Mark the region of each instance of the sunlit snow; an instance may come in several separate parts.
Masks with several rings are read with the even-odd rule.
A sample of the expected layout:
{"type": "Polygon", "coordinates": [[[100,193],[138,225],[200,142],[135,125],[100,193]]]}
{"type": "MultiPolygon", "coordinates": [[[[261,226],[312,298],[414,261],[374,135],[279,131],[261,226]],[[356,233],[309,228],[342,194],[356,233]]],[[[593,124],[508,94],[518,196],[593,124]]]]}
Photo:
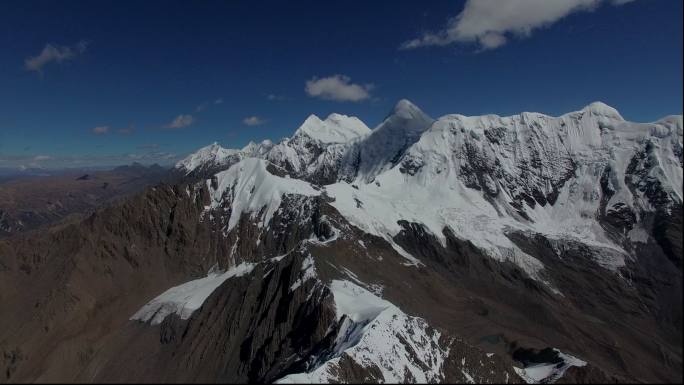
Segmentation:
{"type": "Polygon", "coordinates": [[[159,324],[169,315],[175,313],[182,319],[187,319],[191,316],[193,312],[200,308],[206,299],[224,282],[229,278],[242,276],[250,273],[256,264],[251,263],[243,263],[223,272],[219,272],[212,270],[206,277],[190,281],[180,285],[171,288],[149,302],[134,314],[130,319],[145,322],[149,322],[153,325],[159,324]]]}
{"type": "Polygon", "coordinates": [[[429,331],[429,326],[423,319],[406,315],[396,306],[354,283],[343,280],[335,280],[329,285],[334,298],[338,321],[342,319],[343,323],[336,340],[332,357],[308,372],[287,375],[276,383],[324,383],[340,381],[335,374],[342,355],[349,357],[362,367],[376,366],[382,374],[382,380],[387,383],[404,382],[406,373],[410,373],[417,383],[436,382],[443,379],[442,367],[448,354],[448,350],[440,346],[440,333],[434,330],[429,331]]]}

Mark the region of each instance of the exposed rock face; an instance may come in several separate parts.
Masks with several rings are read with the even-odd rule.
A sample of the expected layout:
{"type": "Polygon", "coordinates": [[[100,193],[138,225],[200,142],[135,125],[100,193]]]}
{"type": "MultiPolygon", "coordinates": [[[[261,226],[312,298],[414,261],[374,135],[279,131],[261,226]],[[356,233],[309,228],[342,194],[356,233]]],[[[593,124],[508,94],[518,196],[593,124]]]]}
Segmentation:
{"type": "Polygon", "coordinates": [[[334,322],[334,310],[331,306],[324,286],[313,287],[313,282],[306,286],[313,290],[310,298],[304,290],[290,293],[289,288],[303,256],[293,254],[279,263],[265,262],[257,266],[250,275],[229,280],[210,296],[199,311],[187,321],[180,320],[176,314],[168,317],[156,328],[135,323],[128,324],[117,339],[113,350],[86,369],[81,380],[107,381],[114,379],[120,381],[271,382],[301,358],[308,356],[322,344],[334,322]],[[152,357],[140,361],[141,356],[152,357]]]}
{"type": "Polygon", "coordinates": [[[1,381],[290,382],[516,382],[528,381],[677,382],[682,376],[682,283],[681,116],[643,125],[625,122],[614,109],[599,103],[557,118],[527,113],[508,118],[447,116],[434,121],[403,100],[383,123],[370,133],[361,122],[338,114],[324,120],[310,118],[294,136],[279,143],[252,144],[234,153],[212,145],[178,165],[185,183],[158,186],[92,214],[85,220],[0,241],[0,308],[7,309],[0,318],[1,381]]]}
{"type": "Polygon", "coordinates": [[[70,379],[98,348],[102,338],[125,322],[146,300],[140,297],[153,297],[161,291],[194,275],[205,273],[215,262],[218,249],[207,229],[199,223],[199,207],[182,192],[165,186],[151,189],[122,203],[96,212],[80,223],[64,225],[58,228],[16,236],[0,243],[0,287],[3,315],[0,319],[2,334],[0,341],[3,351],[21,351],[25,360],[3,379],[8,381],[60,379],[70,379]]]}

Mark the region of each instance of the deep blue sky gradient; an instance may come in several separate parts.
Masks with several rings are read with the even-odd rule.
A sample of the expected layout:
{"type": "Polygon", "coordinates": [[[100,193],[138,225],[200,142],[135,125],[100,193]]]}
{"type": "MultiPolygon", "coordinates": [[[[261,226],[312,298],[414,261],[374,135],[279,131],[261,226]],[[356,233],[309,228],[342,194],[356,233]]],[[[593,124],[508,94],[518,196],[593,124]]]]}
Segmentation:
{"type": "Polygon", "coordinates": [[[604,5],[592,12],[577,12],[523,39],[514,39],[497,50],[478,52],[475,46],[455,45],[399,51],[400,43],[441,27],[464,7],[460,1],[400,2],[357,1],[258,1],[0,1],[0,167],[39,155],[58,157],[92,157],[94,164],[122,154],[166,152],[180,156],[216,140],[227,147],[241,147],[250,140],[277,139],[291,134],[311,112],[323,117],[332,112],[358,116],[372,128],[379,123],[399,98],[407,98],[435,117],[448,113],[509,115],[523,111],[536,111],[556,115],[578,109],[598,99],[618,109],[628,120],[653,121],[670,114],[682,114],[682,0],[639,0],[619,7],[604,5]],[[373,83],[372,99],[357,103],[326,101],[308,97],[304,91],[306,79],[344,73],[355,83],[373,83]],[[82,39],[89,43],[87,50],[73,60],[45,66],[43,75],[24,69],[25,58],[38,55],[46,44],[73,45],[82,39]],[[175,131],[161,128],[179,114],[193,114],[197,123],[175,131]],[[254,115],[267,119],[266,124],[253,127],[242,125],[242,118],[254,115]],[[104,136],[91,133],[92,127],[107,125],[114,131],[104,136]],[[127,136],[114,132],[132,124],[135,130],[127,136]],[[196,106],[209,102],[206,110],[195,112],[196,106]],[[269,94],[276,94],[284,100],[267,100],[269,94]],[[220,97],[225,103],[210,104],[220,97]]]}

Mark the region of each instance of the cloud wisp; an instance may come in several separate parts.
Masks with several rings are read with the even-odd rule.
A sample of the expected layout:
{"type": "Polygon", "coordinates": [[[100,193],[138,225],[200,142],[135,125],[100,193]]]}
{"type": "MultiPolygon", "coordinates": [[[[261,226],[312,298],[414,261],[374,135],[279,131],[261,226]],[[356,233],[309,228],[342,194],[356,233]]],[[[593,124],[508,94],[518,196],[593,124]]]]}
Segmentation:
{"type": "Polygon", "coordinates": [[[477,44],[480,50],[488,50],[500,47],[507,43],[511,37],[522,38],[529,37],[535,30],[549,26],[571,14],[582,11],[591,11],[602,4],[607,3],[617,6],[628,3],[635,0],[508,0],[504,1],[496,0],[468,0],[465,4],[464,9],[455,17],[449,20],[445,28],[436,32],[426,33],[419,37],[402,43],[400,49],[412,49],[429,46],[443,46],[455,43],[477,44]]]}
{"type": "Polygon", "coordinates": [[[98,135],[102,135],[106,134],[110,131],[110,127],[108,126],[96,126],[98,127],[94,127],[91,131],[95,134],[98,135]]]}
{"type": "Polygon", "coordinates": [[[257,116],[249,116],[251,117],[247,117],[242,120],[242,123],[247,126],[256,126],[261,125],[266,123],[266,120],[257,116]]]}
{"type": "Polygon", "coordinates": [[[169,123],[163,126],[164,128],[171,129],[178,129],[187,127],[193,124],[195,120],[193,116],[188,114],[180,114],[169,123]]]}
{"type": "Polygon", "coordinates": [[[115,129],[108,125],[103,125],[94,127],[90,130],[93,134],[98,135],[103,135],[108,134],[111,132],[115,132],[122,135],[128,135],[132,134],[135,130],[135,126],[131,122],[128,126],[115,129]]]}
{"type": "Polygon", "coordinates": [[[373,83],[364,85],[352,83],[350,77],[344,75],[336,74],[328,77],[320,78],[315,77],[307,81],[305,85],[305,91],[308,96],[328,100],[343,102],[358,102],[371,98],[370,92],[374,87],[373,83]]]}
{"type": "Polygon", "coordinates": [[[202,112],[212,105],[216,106],[224,103],[224,99],[222,98],[218,98],[212,101],[207,101],[203,102],[196,107],[195,110],[196,113],[202,112]]]}
{"type": "Polygon", "coordinates": [[[275,94],[271,93],[271,94],[266,95],[267,100],[272,101],[283,101],[288,100],[288,98],[282,95],[275,94]]]}
{"type": "Polygon", "coordinates": [[[119,134],[126,135],[132,134],[135,130],[135,126],[134,124],[130,124],[126,127],[125,127],[117,129],[117,131],[119,134]]]}
{"type": "Polygon", "coordinates": [[[208,107],[208,103],[206,102],[204,102],[200,104],[195,108],[195,113],[198,113],[203,111],[208,107]]]}
{"type": "Polygon", "coordinates": [[[46,44],[42,51],[38,55],[25,59],[24,66],[26,70],[34,71],[42,75],[43,67],[51,63],[61,63],[73,59],[86,51],[88,44],[87,42],[82,40],[73,46],[61,46],[49,44],[46,44]]]}

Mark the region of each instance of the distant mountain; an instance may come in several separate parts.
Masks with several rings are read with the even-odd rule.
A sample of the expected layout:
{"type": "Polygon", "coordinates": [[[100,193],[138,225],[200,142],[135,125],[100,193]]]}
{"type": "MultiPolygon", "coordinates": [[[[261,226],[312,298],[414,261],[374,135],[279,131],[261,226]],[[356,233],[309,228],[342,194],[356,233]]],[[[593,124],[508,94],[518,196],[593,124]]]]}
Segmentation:
{"type": "Polygon", "coordinates": [[[652,123],[628,123],[615,109],[598,102],[557,117],[527,112],[507,117],[448,115],[433,119],[404,99],[372,131],[357,118],[334,114],[323,120],[311,115],[293,135],[278,142],[251,143],[243,149],[225,149],[214,142],[176,164],[177,183],[160,184],[95,212],[84,220],[0,241],[0,306],[8,314],[0,319],[0,343],[7,359],[0,364],[7,381],[275,382],[279,383],[324,382],[678,382],[682,375],[682,116],[671,116],[652,123]]]}
{"type": "Polygon", "coordinates": [[[269,139],[258,144],[251,142],[241,150],[233,149],[226,149],[215,143],[202,148],[177,163],[175,167],[185,178],[195,179],[209,177],[218,172],[243,159],[254,156],[261,156],[270,150],[273,145],[269,139]]]}
{"type": "Polygon", "coordinates": [[[0,183],[0,237],[14,234],[57,222],[73,214],[85,214],[115,199],[139,192],[149,185],[169,180],[169,170],[158,165],[144,166],[138,163],[134,163],[105,171],[58,170],[46,175],[25,175],[0,183]]]}

